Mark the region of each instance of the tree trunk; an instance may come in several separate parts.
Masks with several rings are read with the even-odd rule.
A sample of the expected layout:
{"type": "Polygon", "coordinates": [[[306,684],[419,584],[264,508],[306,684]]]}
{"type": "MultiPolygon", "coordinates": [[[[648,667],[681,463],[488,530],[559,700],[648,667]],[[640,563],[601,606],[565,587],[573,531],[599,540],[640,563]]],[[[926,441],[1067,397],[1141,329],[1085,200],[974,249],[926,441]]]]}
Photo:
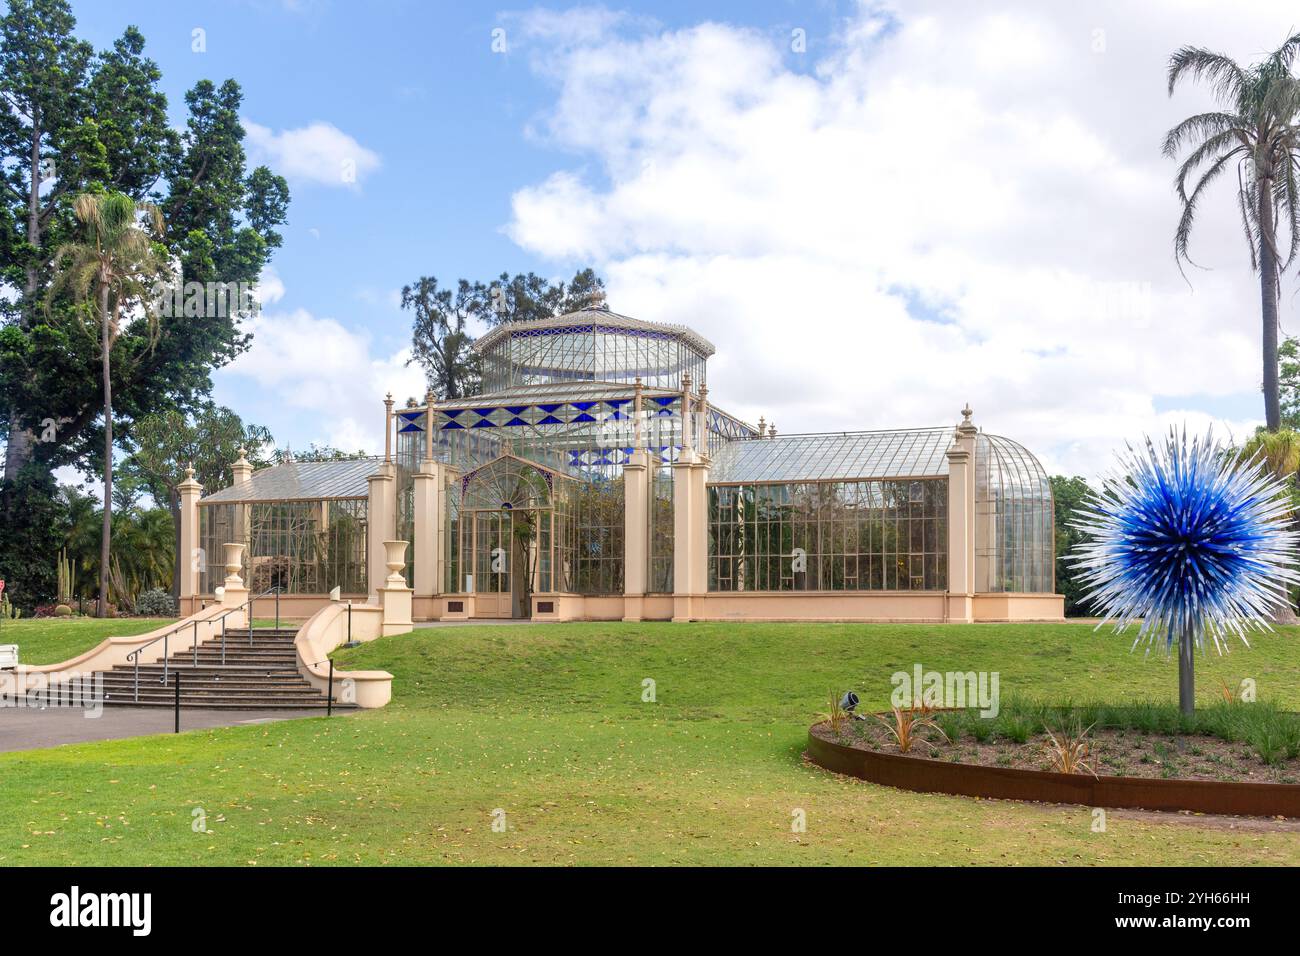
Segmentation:
{"type": "Polygon", "coordinates": [[[1271,182],[1266,179],[1259,184],[1258,214],[1261,234],[1259,256],[1263,332],[1263,389],[1265,401],[1266,426],[1269,431],[1277,431],[1281,425],[1279,388],[1278,339],[1278,285],[1277,264],[1273,244],[1275,232],[1271,199],[1272,193],[1271,182]]]}
{"type": "Polygon", "coordinates": [[[1191,635],[1190,629],[1185,629],[1179,637],[1179,704],[1180,712],[1187,717],[1194,714],[1194,647],[1191,635]]]}
{"type": "Polygon", "coordinates": [[[31,459],[33,433],[21,427],[17,410],[12,410],[9,416],[3,478],[7,480],[16,480],[19,472],[31,459]]]}
{"type": "Polygon", "coordinates": [[[102,528],[99,585],[99,597],[96,616],[102,618],[107,615],[107,605],[111,543],[113,448],[111,377],[111,344],[109,319],[108,288],[105,283],[100,289],[100,305],[102,325],[102,370],[104,395],[105,436],[104,455],[103,523],[102,528]]]}

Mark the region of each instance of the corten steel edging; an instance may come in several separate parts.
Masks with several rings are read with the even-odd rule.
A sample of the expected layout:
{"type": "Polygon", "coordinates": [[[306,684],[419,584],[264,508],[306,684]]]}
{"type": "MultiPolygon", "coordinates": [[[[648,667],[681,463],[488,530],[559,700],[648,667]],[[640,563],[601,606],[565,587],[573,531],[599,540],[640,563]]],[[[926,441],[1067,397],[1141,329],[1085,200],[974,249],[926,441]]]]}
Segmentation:
{"type": "Polygon", "coordinates": [[[828,770],[883,785],[914,791],[1000,799],[1079,804],[1100,807],[1193,812],[1232,815],[1300,817],[1300,784],[1286,784],[1188,780],[1061,773],[948,762],[871,751],[830,742],[809,731],[808,757],[816,764],[828,770]]]}

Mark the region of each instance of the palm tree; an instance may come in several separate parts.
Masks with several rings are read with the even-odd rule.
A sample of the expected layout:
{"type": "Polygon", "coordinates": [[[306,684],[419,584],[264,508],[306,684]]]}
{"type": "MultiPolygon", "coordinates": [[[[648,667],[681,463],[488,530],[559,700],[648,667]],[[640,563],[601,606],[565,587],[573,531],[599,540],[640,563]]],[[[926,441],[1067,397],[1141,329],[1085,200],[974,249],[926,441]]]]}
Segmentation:
{"type": "Polygon", "coordinates": [[[148,306],[151,287],[160,274],[164,257],[154,244],[152,236],[138,225],[142,216],[156,236],[162,233],[162,216],[153,204],[139,203],[124,194],[113,192],[100,194],[84,193],[75,198],[72,210],[79,224],[80,240],[60,246],[55,258],[55,276],[51,289],[50,302],[61,292],[67,292],[77,304],[76,312],[83,320],[82,329],[98,331],[104,399],[104,480],[97,616],[106,616],[112,527],[113,431],[111,375],[111,352],[120,332],[123,315],[132,315],[137,307],[144,310],[145,320],[153,322],[148,306]]]}
{"type": "Polygon", "coordinates": [[[1295,123],[1300,106],[1300,83],[1290,71],[1300,44],[1300,34],[1294,35],[1259,63],[1244,68],[1225,55],[1196,47],[1184,47],[1171,56],[1168,72],[1169,95],[1184,76],[1207,81],[1223,109],[1190,116],[1167,133],[1163,149],[1166,156],[1174,159],[1185,146],[1192,148],[1176,174],[1176,190],[1184,208],[1175,235],[1175,260],[1194,264],[1187,251],[1197,205],[1205,188],[1231,167],[1238,177],[1237,199],[1254,269],[1260,276],[1263,334],[1264,391],[1267,429],[1276,430],[1281,422],[1278,384],[1277,319],[1279,277],[1292,263],[1300,246],[1300,189],[1297,185],[1297,164],[1300,160],[1300,128],[1295,123]],[[1284,222],[1288,241],[1284,250],[1278,247],[1279,229],[1284,222]],[[1196,183],[1189,193],[1187,184],[1194,178],[1196,183]]]}
{"type": "MultiPolygon", "coordinates": [[[[1300,509],[1300,433],[1290,428],[1284,428],[1272,432],[1262,429],[1244,443],[1241,448],[1234,451],[1237,463],[1258,462],[1263,470],[1279,479],[1289,499],[1292,527],[1295,528],[1300,509]]],[[[1276,609],[1271,620],[1275,624],[1295,625],[1300,623],[1294,609],[1295,602],[1300,590],[1292,586],[1289,590],[1290,604],[1276,609]]]]}

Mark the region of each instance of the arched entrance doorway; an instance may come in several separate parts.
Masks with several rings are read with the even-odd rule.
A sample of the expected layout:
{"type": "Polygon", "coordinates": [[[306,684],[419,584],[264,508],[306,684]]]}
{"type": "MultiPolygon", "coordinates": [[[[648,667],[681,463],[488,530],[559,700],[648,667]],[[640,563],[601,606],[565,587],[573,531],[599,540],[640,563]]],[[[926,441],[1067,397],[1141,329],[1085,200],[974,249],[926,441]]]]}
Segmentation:
{"type": "Polygon", "coordinates": [[[475,595],[475,616],[491,618],[530,618],[532,594],[553,590],[558,545],[565,522],[565,489],[572,479],[547,467],[507,454],[463,475],[460,481],[454,566],[461,570],[463,590],[475,595]]]}

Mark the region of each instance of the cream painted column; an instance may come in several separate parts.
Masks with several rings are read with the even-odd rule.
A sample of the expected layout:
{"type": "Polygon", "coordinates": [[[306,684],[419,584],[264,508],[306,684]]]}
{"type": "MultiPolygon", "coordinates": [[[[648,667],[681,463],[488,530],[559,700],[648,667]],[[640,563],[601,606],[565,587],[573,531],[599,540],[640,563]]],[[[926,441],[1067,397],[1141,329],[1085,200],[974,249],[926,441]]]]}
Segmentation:
{"type": "Polygon", "coordinates": [[[649,456],[645,446],[643,391],[643,384],[639,375],[635,380],[632,408],[633,434],[633,447],[623,471],[625,508],[624,523],[624,621],[641,621],[644,614],[644,598],[648,583],[650,483],[649,456]]]}
{"type": "Polygon", "coordinates": [[[975,441],[978,431],[971,421],[972,411],[967,407],[963,409],[963,422],[955,428],[953,443],[946,452],[949,465],[948,513],[947,618],[954,622],[972,622],[975,579],[975,441]]]}
{"type": "Polygon", "coordinates": [[[624,621],[639,621],[643,619],[644,599],[648,581],[649,477],[648,454],[644,449],[636,448],[623,468],[625,508],[624,599],[624,621]]]}
{"type": "MultiPolygon", "coordinates": [[[[251,548],[251,506],[242,503],[234,505],[234,523],[233,534],[234,540],[245,544],[246,548],[251,548]]],[[[238,459],[232,463],[232,487],[239,487],[251,481],[253,473],[253,466],[247,459],[247,450],[240,446],[238,459]]],[[[249,554],[251,569],[251,550],[249,554]]]]}
{"type": "Polygon", "coordinates": [[[441,592],[441,578],[439,574],[442,564],[440,529],[444,519],[442,493],[445,484],[442,464],[425,459],[421,464],[418,472],[413,475],[414,497],[414,526],[412,559],[414,563],[414,593],[416,598],[431,598],[441,592]]]}
{"type": "Polygon", "coordinates": [[[395,537],[396,499],[396,486],[395,467],[391,461],[380,463],[377,472],[368,478],[367,538],[367,571],[369,596],[372,603],[377,603],[379,590],[386,580],[387,572],[385,542],[395,537]]]}
{"type": "Polygon", "coordinates": [[[697,605],[707,591],[707,491],[708,463],[689,449],[683,449],[682,460],[673,465],[674,537],[674,621],[692,621],[701,610],[697,605]]]}
{"type": "Polygon", "coordinates": [[[208,562],[220,560],[218,555],[206,556],[200,542],[200,521],[198,504],[203,488],[194,478],[194,470],[192,465],[185,469],[185,478],[178,487],[180,507],[180,550],[184,559],[180,562],[181,572],[178,592],[183,613],[195,612],[200,585],[200,573],[208,567],[208,562]]]}
{"type": "Polygon", "coordinates": [[[384,399],[385,415],[384,460],[368,479],[367,532],[367,583],[369,604],[380,603],[380,590],[385,585],[388,574],[385,543],[396,538],[396,468],[392,455],[393,415],[393,397],[390,391],[384,399]]]}

